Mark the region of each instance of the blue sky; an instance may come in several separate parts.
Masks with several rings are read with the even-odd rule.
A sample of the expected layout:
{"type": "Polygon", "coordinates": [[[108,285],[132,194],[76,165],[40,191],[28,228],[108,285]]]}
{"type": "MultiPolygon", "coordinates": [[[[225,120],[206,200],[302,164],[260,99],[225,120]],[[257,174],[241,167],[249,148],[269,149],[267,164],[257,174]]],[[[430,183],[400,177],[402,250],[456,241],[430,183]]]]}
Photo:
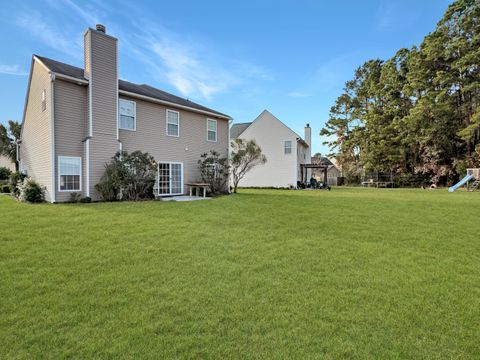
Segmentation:
{"type": "Polygon", "coordinates": [[[83,67],[83,31],[99,22],[107,26],[107,32],[119,39],[119,74],[121,78],[137,83],[145,83],[188,98],[231,115],[237,123],[251,121],[266,108],[302,136],[304,123],[310,123],[313,129],[313,152],[327,152],[318,133],[328,116],[329,109],[342,90],[343,84],[352,77],[355,68],[367,60],[375,58],[387,59],[400,48],[419,44],[425,35],[432,31],[451,1],[447,0],[324,0],[272,1],[268,0],[246,1],[121,1],[39,0],[33,1],[4,2],[1,6],[0,69],[1,94],[0,101],[0,123],[12,119],[21,121],[31,58],[33,53],[83,67]]]}

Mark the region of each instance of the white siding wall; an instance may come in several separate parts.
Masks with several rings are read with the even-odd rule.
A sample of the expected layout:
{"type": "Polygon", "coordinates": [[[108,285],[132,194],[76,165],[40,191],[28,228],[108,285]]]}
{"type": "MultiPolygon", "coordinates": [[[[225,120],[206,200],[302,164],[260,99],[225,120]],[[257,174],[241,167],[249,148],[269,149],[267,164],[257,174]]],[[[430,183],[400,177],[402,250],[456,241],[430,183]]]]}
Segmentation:
{"type": "Polygon", "coordinates": [[[267,158],[267,163],[256,167],[249,172],[240,182],[239,187],[285,187],[296,186],[297,178],[297,138],[296,134],[268,112],[264,112],[242,133],[240,137],[247,140],[255,139],[258,144],[267,158]],[[292,151],[289,155],[284,154],[284,141],[289,140],[292,142],[292,151]]]}

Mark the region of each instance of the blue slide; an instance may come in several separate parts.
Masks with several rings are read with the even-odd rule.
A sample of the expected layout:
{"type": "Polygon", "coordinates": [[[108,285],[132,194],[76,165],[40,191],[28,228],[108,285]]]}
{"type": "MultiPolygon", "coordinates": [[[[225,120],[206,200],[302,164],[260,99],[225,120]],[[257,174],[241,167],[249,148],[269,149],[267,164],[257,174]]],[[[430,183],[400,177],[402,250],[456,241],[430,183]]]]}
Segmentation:
{"type": "Polygon", "coordinates": [[[449,188],[448,192],[453,192],[458,189],[458,188],[462,186],[472,179],[473,179],[473,175],[466,175],[462,180],[453,186],[449,188]]]}

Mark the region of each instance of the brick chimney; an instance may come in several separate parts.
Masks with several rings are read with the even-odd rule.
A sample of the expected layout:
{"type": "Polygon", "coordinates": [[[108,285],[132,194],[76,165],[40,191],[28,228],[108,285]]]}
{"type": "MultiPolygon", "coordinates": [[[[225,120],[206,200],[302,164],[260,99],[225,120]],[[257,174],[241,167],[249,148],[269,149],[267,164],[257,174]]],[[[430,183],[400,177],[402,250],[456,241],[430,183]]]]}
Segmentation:
{"type": "Polygon", "coordinates": [[[94,199],[98,198],[94,187],[99,181],[104,172],[104,166],[119,149],[117,120],[118,104],[118,62],[117,39],[107,34],[105,26],[98,24],[95,29],[88,28],[84,35],[84,53],[85,57],[84,76],[89,80],[88,91],[88,114],[85,145],[86,191],[86,196],[90,196],[94,199]]]}

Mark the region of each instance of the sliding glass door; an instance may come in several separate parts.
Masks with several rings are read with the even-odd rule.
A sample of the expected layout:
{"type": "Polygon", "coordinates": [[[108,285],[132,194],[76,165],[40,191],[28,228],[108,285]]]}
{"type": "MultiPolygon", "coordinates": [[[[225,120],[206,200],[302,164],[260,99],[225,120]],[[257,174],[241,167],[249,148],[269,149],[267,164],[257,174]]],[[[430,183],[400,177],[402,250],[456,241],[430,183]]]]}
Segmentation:
{"type": "Polygon", "coordinates": [[[178,195],[183,194],[183,164],[178,162],[158,162],[158,195],[161,196],[178,195]]]}

